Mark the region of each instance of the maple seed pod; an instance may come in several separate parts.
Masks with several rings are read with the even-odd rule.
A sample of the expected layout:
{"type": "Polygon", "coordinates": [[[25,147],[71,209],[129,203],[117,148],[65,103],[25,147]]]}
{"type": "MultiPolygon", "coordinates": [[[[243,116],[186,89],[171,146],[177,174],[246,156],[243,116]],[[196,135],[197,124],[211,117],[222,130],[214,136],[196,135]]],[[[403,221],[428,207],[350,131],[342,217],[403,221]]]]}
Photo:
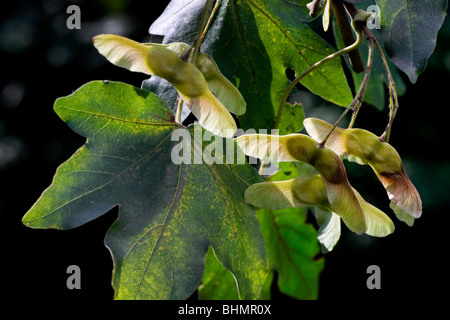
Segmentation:
{"type": "MultiPolygon", "coordinates": [[[[243,97],[237,88],[221,73],[219,68],[213,58],[206,54],[201,52],[200,51],[194,64],[204,76],[209,88],[223,105],[232,113],[236,115],[243,115],[246,110],[246,103],[243,97]]],[[[180,56],[182,56],[188,51],[190,47],[188,44],[180,42],[167,44],[167,48],[175,52],[180,56]]]]}
{"type": "Polygon", "coordinates": [[[290,180],[280,181],[275,181],[256,183],[247,188],[244,198],[245,201],[257,207],[272,210],[278,210],[293,207],[315,206],[330,207],[325,186],[320,176],[315,174],[302,176],[290,180]]]}
{"type": "MultiPolygon", "coordinates": [[[[256,183],[247,188],[244,199],[248,203],[260,208],[264,208],[270,210],[278,210],[293,207],[318,206],[323,209],[333,212],[337,211],[329,202],[325,185],[321,177],[316,174],[311,174],[284,181],[273,181],[256,183]]],[[[394,231],[395,227],[392,221],[386,214],[363,199],[361,195],[354,189],[353,190],[363,211],[366,226],[365,233],[371,236],[378,237],[383,237],[389,235],[394,231]]],[[[347,196],[344,193],[342,197],[347,196]]]]}
{"type": "MultiPolygon", "coordinates": [[[[396,150],[389,144],[380,140],[377,136],[367,130],[359,129],[344,129],[336,127],[327,140],[325,146],[331,149],[339,155],[351,155],[354,161],[363,164],[369,164],[386,190],[391,201],[402,210],[414,218],[420,218],[422,211],[422,204],[420,196],[413,184],[405,172],[400,156],[396,150]]],[[[314,118],[309,118],[304,120],[304,125],[308,133],[317,141],[323,141],[332,128],[332,125],[322,120],[314,118]]]]}
{"type": "Polygon", "coordinates": [[[351,231],[360,234],[364,233],[366,229],[365,224],[364,217],[361,206],[347,178],[345,168],[341,160],[332,150],[318,146],[317,142],[310,137],[302,134],[292,134],[283,136],[256,134],[247,134],[234,139],[241,148],[245,154],[251,156],[275,163],[287,161],[298,161],[307,163],[311,165],[319,172],[327,191],[327,197],[329,202],[337,214],[339,214],[351,231]]]}
{"type": "Polygon", "coordinates": [[[144,73],[150,75],[158,76],[167,80],[175,87],[181,98],[187,105],[203,127],[208,130],[217,135],[231,138],[237,129],[234,119],[228,111],[209,89],[205,79],[201,72],[192,63],[183,61],[176,53],[161,45],[143,44],[124,37],[110,34],[102,34],[93,37],[93,43],[99,52],[112,63],[116,65],[127,69],[131,71],[144,73]]]}

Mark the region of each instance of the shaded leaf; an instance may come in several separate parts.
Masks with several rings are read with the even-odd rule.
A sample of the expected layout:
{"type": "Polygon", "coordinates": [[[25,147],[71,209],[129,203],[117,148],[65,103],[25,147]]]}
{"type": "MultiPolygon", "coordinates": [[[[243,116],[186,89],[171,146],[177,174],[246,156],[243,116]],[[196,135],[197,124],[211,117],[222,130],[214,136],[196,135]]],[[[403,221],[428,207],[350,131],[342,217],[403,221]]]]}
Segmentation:
{"type": "Polygon", "coordinates": [[[196,289],[201,279],[208,247],[212,247],[221,263],[233,272],[239,287],[240,297],[246,299],[259,298],[267,272],[266,256],[263,238],[254,212],[243,200],[244,191],[251,184],[262,179],[249,164],[193,164],[175,163],[173,152],[180,143],[180,138],[174,139],[175,130],[181,130],[182,137],[193,139],[182,151],[186,153],[192,151],[188,159],[191,160],[206,147],[200,139],[204,132],[199,125],[187,129],[173,122],[173,114],[169,107],[159,98],[150,93],[122,83],[93,81],[85,85],[69,96],[58,99],[55,104],[55,111],[75,132],[87,138],[87,142],[68,160],[59,167],[51,184],[23,219],[24,224],[33,228],[45,228],[68,229],[79,226],[104,214],[116,205],[120,206],[119,217],[107,232],[105,243],[112,253],[114,261],[113,285],[116,299],[185,299],[196,289]]]}
{"type": "Polygon", "coordinates": [[[447,4],[446,0],[423,1],[407,0],[399,0],[395,1],[383,0],[374,0],[380,9],[381,26],[383,31],[384,43],[391,60],[396,66],[407,74],[411,82],[415,83],[420,73],[424,71],[426,67],[428,59],[434,50],[436,43],[437,34],[442,25],[445,18],[447,4]]]}
{"type": "Polygon", "coordinates": [[[297,177],[303,174],[310,174],[316,171],[313,167],[305,163],[299,162],[281,162],[277,164],[280,169],[269,178],[270,181],[282,181],[292,179],[297,177]]]}

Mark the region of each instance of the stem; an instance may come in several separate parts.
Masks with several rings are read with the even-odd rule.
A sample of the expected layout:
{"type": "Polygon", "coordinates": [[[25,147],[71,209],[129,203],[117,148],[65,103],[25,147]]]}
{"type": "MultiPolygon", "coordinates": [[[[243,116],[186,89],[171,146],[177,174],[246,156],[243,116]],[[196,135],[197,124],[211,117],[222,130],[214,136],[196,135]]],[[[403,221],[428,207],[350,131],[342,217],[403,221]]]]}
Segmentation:
{"type": "Polygon", "coordinates": [[[356,118],[359,112],[360,108],[362,104],[362,103],[360,100],[355,106],[353,109],[352,115],[348,129],[349,129],[353,128],[356,118]]]}
{"type": "Polygon", "coordinates": [[[356,119],[357,115],[362,104],[363,100],[367,87],[371,72],[373,60],[373,56],[374,38],[372,37],[368,37],[369,46],[368,51],[368,57],[366,70],[362,81],[356,97],[354,98],[358,97],[358,99],[354,106],[352,110],[353,110],[351,121],[348,128],[352,128],[356,119]]]}
{"type": "MultiPolygon", "coordinates": [[[[391,73],[387,59],[380,44],[370,30],[365,26],[364,31],[368,38],[372,39],[377,47],[383,62],[386,71],[389,84],[390,106],[389,121],[384,133],[379,137],[381,141],[388,142],[390,137],[391,130],[393,122],[398,110],[399,106],[397,93],[394,80],[391,73]]],[[[343,1],[343,3],[349,13],[353,16],[357,11],[356,7],[351,3],[343,1]]]]}
{"type": "Polygon", "coordinates": [[[361,45],[363,41],[363,37],[362,35],[363,31],[355,25],[354,21],[352,21],[352,27],[357,36],[356,40],[353,44],[342,49],[326,57],[312,65],[301,74],[295,79],[291,83],[285,91],[283,96],[279,107],[277,117],[273,129],[277,129],[279,125],[285,104],[290,93],[297,84],[307,75],[319,67],[328,62],[340,56],[356,49],[361,45]]]}
{"type": "MultiPolygon", "coordinates": [[[[389,140],[393,122],[397,113],[399,106],[398,98],[394,80],[391,72],[389,66],[387,59],[384,53],[380,44],[374,36],[374,41],[379,51],[385,67],[389,84],[390,103],[389,106],[390,110],[389,117],[389,121],[384,133],[380,136],[380,140],[383,141],[388,142],[389,140]]],[[[370,33],[370,30],[366,31],[370,33]]]]}
{"type": "MultiPolygon", "coordinates": [[[[205,26],[207,25],[208,20],[212,20],[212,15],[214,12],[211,15],[213,0],[206,0],[205,6],[203,10],[197,34],[195,38],[193,43],[187,52],[182,58],[184,61],[189,62],[195,64],[199,50],[205,34],[206,30],[205,26]]],[[[181,115],[183,100],[179,97],[176,113],[175,121],[181,124],[181,115]]]]}

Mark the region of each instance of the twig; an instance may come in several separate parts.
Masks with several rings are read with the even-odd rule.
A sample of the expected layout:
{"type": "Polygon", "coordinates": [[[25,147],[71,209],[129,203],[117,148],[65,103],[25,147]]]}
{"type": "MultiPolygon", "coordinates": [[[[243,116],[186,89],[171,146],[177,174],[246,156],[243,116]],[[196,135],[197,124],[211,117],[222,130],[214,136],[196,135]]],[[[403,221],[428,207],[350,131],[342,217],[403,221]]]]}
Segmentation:
{"type": "MultiPolygon", "coordinates": [[[[387,126],[384,132],[380,137],[381,141],[389,142],[390,135],[392,127],[393,122],[397,113],[399,106],[398,97],[394,79],[390,70],[388,62],[386,57],[380,44],[374,36],[375,43],[379,51],[385,67],[389,84],[389,88],[390,102],[389,106],[390,110],[389,115],[389,121],[387,126]]],[[[367,31],[370,32],[370,30],[367,31]]]]}
{"type": "MultiPolygon", "coordinates": [[[[346,10],[341,0],[332,0],[331,3],[335,18],[340,31],[341,36],[345,46],[351,45],[355,41],[354,38],[349,21],[348,20],[346,10]]],[[[358,50],[355,50],[348,53],[348,58],[353,71],[357,73],[361,73],[364,69],[364,65],[358,50]]]]}
{"type": "Polygon", "coordinates": [[[211,14],[212,8],[213,0],[206,0],[205,6],[203,10],[200,22],[196,37],[193,44],[191,48],[191,54],[188,61],[195,64],[196,59],[201,46],[202,36],[203,33],[208,21],[211,14]]]}
{"type": "Polygon", "coordinates": [[[321,4],[322,0],[313,0],[313,1],[307,4],[307,8],[310,10],[309,15],[314,18],[317,16],[320,11],[322,7],[321,4]]]}
{"type": "Polygon", "coordinates": [[[358,112],[363,100],[367,87],[368,82],[370,78],[373,60],[373,44],[374,42],[372,38],[369,38],[369,49],[368,56],[367,65],[363,79],[360,85],[357,93],[354,98],[352,102],[346,109],[339,118],[330,130],[326,137],[319,144],[320,147],[324,147],[329,137],[348,112],[352,109],[354,111],[351,122],[349,128],[352,127],[356,117],[357,112],[358,112]]]}

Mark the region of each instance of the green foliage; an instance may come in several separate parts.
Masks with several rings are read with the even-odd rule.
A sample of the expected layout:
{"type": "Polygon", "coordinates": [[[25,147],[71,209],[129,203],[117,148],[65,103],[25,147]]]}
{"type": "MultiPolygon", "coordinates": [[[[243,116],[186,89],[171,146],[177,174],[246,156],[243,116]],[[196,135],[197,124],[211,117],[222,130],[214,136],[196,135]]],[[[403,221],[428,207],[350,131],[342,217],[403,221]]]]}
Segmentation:
{"type": "MultiPolygon", "coordinates": [[[[343,159],[346,154],[361,164],[370,164],[389,194],[394,215],[411,226],[422,210],[417,204],[411,211],[411,202],[420,203],[420,197],[405,172],[399,154],[387,143],[398,106],[398,96],[406,92],[397,67],[415,83],[435,47],[436,36],[444,18],[447,2],[410,0],[394,1],[374,0],[380,9],[381,31],[365,29],[364,21],[353,22],[357,9],[350,3],[358,3],[358,9],[375,2],[331,0],[347,9],[349,22],[357,36],[364,41],[344,46],[339,29],[334,28],[334,43],[325,40],[309,15],[312,2],[307,0],[279,1],[253,0],[172,0],[163,14],[151,26],[150,33],[164,35],[164,46],[138,43],[122,37],[107,35],[97,37],[96,45],[109,60],[119,66],[153,75],[139,89],[124,83],[107,81],[89,82],[70,95],[57,99],[53,110],[73,131],[87,139],[85,144],[57,169],[53,181],[23,218],[23,223],[30,228],[71,229],[92,221],[118,205],[119,215],[106,234],[105,244],[112,253],[114,264],[112,284],[116,299],[186,299],[198,289],[199,299],[270,299],[275,274],[279,291],[298,299],[316,299],[319,294],[319,277],[326,260],[318,255],[332,250],[341,235],[341,218],[352,231],[382,237],[394,231],[394,225],[387,215],[365,201],[348,180],[343,159]],[[353,111],[351,129],[363,100],[381,110],[385,107],[385,86],[389,91],[389,120],[385,132],[379,137],[365,131],[365,137],[349,129],[340,141],[338,134],[345,131],[330,124],[307,130],[310,135],[298,134],[303,128],[305,114],[300,101],[290,105],[287,98],[296,81],[324,100],[347,108],[337,124],[348,111],[353,111]],[[220,126],[235,127],[234,118],[225,110],[232,103],[239,129],[279,129],[282,138],[271,134],[273,141],[262,140],[263,135],[247,135],[234,140],[213,135],[220,126]],[[240,147],[249,155],[260,158],[265,166],[267,157],[280,169],[270,176],[261,174],[246,161],[238,162],[240,147]],[[364,73],[345,72],[341,59],[358,47],[365,66],[364,73]],[[183,101],[202,125],[179,121],[183,101]],[[150,52],[162,52],[171,59],[164,62],[150,52]],[[308,214],[313,214],[319,229],[307,222],[308,214]],[[296,80],[288,80],[286,69],[294,70],[296,80]],[[170,74],[153,71],[176,66],[170,74]],[[224,112],[211,112],[213,105],[224,112]],[[218,5],[212,11],[204,10],[214,4],[218,5]],[[248,149],[242,143],[253,142],[248,149]],[[317,201],[299,201],[309,198],[317,201]]],[[[328,11],[323,23],[327,27],[333,11],[328,11]]]]}
{"type": "MultiPolygon", "coordinates": [[[[185,299],[194,291],[202,276],[207,250],[211,246],[222,263],[233,272],[239,286],[241,299],[258,299],[266,274],[266,255],[262,236],[255,213],[243,200],[243,194],[249,185],[260,180],[256,171],[249,164],[225,165],[208,164],[176,165],[171,159],[171,149],[179,142],[171,140],[172,132],[181,127],[173,121],[172,111],[162,100],[150,93],[122,83],[96,81],[86,84],[70,96],[58,99],[55,105],[55,111],[74,131],[87,138],[87,142],[67,161],[59,167],[52,183],[22,220],[26,225],[35,228],[47,228],[68,229],[79,226],[100,216],[116,205],[120,206],[120,215],[106,235],[105,243],[113,254],[115,265],[113,282],[116,299],[185,299]]],[[[204,148],[201,143],[193,143],[198,137],[191,127],[192,148],[204,148]]]]}

